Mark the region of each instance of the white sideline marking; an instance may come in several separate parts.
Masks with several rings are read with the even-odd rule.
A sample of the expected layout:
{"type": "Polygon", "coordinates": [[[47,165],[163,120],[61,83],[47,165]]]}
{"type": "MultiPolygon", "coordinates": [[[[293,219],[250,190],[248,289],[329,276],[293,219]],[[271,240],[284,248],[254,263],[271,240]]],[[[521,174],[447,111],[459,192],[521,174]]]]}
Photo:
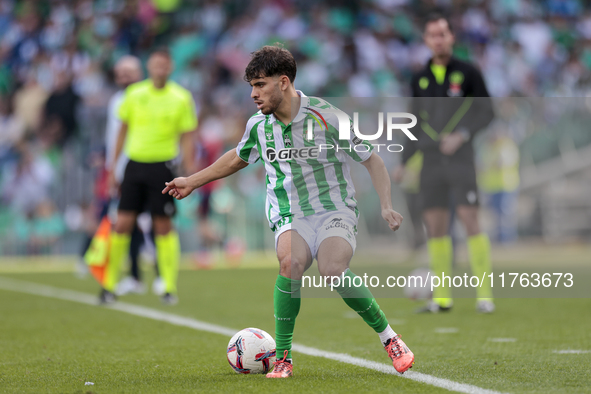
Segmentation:
{"type": "Polygon", "coordinates": [[[445,334],[458,333],[459,331],[459,329],[454,327],[442,327],[438,328],[436,328],[435,327],[434,332],[440,334],[445,334]]]}
{"type": "Polygon", "coordinates": [[[591,353],[591,350],[557,350],[552,353],[561,354],[584,354],[591,353]]]}
{"type": "MultiPolygon", "coordinates": [[[[402,375],[396,372],[391,365],[355,357],[342,353],[330,352],[298,344],[293,344],[292,349],[296,352],[311,356],[324,358],[374,370],[380,372],[394,375],[452,391],[471,394],[500,394],[499,392],[432,376],[424,373],[409,371],[402,375]]],[[[238,330],[233,329],[150,308],[122,302],[116,302],[103,308],[116,310],[130,314],[155,320],[167,322],[174,325],[191,328],[212,333],[225,335],[229,337],[233,336],[238,330]]],[[[88,305],[97,306],[97,297],[86,293],[23,281],[0,277],[0,289],[76,302],[88,305]]]]}
{"type": "Polygon", "coordinates": [[[511,342],[515,342],[518,340],[515,338],[488,338],[488,341],[493,342],[502,343],[511,342]]]}

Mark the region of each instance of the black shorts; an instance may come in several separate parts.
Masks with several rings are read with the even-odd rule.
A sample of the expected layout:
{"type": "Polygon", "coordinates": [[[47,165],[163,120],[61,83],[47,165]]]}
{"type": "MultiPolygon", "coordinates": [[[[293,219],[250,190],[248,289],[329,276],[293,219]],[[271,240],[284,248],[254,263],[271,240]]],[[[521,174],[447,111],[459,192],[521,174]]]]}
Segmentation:
{"type": "Polygon", "coordinates": [[[118,210],[139,212],[148,211],[153,215],[172,217],[176,212],[174,198],[168,194],[161,194],[166,182],[171,181],[174,177],[171,162],[145,163],[137,162],[130,160],[126,167],[123,180],[121,186],[121,195],[118,210]]]}
{"type": "Polygon", "coordinates": [[[448,162],[444,161],[436,164],[430,164],[425,162],[421,171],[419,196],[421,204],[423,210],[431,208],[449,208],[451,202],[457,205],[479,206],[479,201],[475,167],[473,161],[461,162],[448,162]]]}

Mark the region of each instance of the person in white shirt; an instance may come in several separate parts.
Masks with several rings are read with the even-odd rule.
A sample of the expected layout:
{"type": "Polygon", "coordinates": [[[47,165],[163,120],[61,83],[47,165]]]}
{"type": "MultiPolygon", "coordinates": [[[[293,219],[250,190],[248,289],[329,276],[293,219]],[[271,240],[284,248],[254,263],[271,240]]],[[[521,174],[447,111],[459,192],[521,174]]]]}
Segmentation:
{"type": "Polygon", "coordinates": [[[105,143],[106,145],[106,166],[108,171],[114,171],[116,181],[119,185],[123,178],[123,173],[128,160],[124,153],[121,154],[115,169],[110,168],[115,152],[116,143],[121,122],[118,116],[118,110],[123,98],[125,89],[130,85],[143,79],[143,75],[141,63],[139,59],[133,56],[128,55],[121,58],[114,67],[115,81],[117,85],[120,89],[109,99],[108,107],[105,143]]]}

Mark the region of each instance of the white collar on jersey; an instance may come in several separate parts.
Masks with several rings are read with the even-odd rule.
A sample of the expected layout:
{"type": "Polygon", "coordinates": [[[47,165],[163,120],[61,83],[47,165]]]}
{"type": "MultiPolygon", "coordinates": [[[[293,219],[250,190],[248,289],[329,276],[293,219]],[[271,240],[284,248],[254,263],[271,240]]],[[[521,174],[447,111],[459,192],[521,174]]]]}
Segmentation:
{"type": "MultiPolygon", "coordinates": [[[[301,97],[300,103],[300,107],[298,112],[294,118],[291,123],[297,122],[302,120],[305,118],[306,114],[305,109],[309,104],[309,98],[301,91],[296,89],[296,93],[301,97]]],[[[276,121],[276,117],[272,113],[269,117],[269,123],[273,123],[276,121]]]]}

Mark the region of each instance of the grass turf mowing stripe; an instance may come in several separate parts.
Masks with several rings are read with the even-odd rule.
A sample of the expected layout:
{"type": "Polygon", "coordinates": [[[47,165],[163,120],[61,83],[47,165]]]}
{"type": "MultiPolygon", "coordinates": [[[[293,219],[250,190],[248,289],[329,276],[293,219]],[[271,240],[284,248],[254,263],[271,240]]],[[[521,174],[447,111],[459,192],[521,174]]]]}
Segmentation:
{"type": "MultiPolygon", "coordinates": [[[[306,355],[338,361],[388,374],[394,375],[452,391],[474,394],[499,394],[499,392],[481,388],[472,385],[460,383],[418,372],[408,371],[402,375],[396,372],[390,364],[385,364],[356,357],[346,354],[326,351],[298,344],[293,344],[293,350],[306,355]]],[[[118,302],[103,307],[158,321],[167,322],[174,325],[191,328],[202,331],[230,336],[235,334],[237,330],[201,321],[191,318],[173,314],[146,307],[122,302],[118,302]]],[[[35,283],[0,277],[0,289],[5,290],[30,294],[96,306],[97,302],[97,297],[87,293],[53,287],[35,283]]]]}

